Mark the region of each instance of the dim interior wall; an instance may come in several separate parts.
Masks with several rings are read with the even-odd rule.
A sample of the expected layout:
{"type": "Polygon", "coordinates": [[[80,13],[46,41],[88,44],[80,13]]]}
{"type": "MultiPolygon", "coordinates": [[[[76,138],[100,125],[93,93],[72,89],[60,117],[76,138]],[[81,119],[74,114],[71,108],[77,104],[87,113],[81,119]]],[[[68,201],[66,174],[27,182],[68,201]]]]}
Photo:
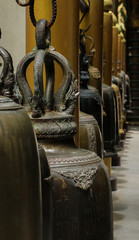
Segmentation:
{"type": "Polygon", "coordinates": [[[0,46],[4,47],[5,49],[9,51],[13,59],[14,69],[16,70],[17,65],[21,59],[22,59],[25,54],[25,49],[26,45],[25,40],[25,31],[26,33],[25,24],[26,23],[25,16],[26,18],[25,12],[25,8],[21,7],[17,4],[15,0],[0,0],[0,26],[2,33],[2,35],[0,41],[0,46]]]}

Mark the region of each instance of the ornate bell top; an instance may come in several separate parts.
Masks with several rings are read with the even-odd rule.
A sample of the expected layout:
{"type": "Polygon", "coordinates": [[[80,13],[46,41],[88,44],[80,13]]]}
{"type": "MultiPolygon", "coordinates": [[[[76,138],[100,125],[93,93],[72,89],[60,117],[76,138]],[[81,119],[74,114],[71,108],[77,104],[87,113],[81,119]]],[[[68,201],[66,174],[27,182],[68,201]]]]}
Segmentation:
{"type": "Polygon", "coordinates": [[[17,68],[17,79],[19,86],[21,92],[23,96],[23,104],[27,109],[30,113],[35,130],[38,138],[57,138],[73,136],[77,132],[75,120],[73,116],[74,112],[75,104],[78,94],[77,86],[77,82],[68,62],[66,58],[56,51],[50,44],[50,29],[46,28],[47,20],[42,19],[37,22],[36,29],[36,48],[30,53],[22,59],[17,68]],[[62,69],[63,73],[63,77],[61,85],[55,94],[54,91],[55,78],[54,69],[54,60],[58,63],[62,69]],[[32,92],[27,81],[26,76],[26,71],[27,67],[34,59],[34,95],[32,92]],[[46,76],[46,86],[44,90],[43,77],[43,64],[45,64],[46,76]]]}

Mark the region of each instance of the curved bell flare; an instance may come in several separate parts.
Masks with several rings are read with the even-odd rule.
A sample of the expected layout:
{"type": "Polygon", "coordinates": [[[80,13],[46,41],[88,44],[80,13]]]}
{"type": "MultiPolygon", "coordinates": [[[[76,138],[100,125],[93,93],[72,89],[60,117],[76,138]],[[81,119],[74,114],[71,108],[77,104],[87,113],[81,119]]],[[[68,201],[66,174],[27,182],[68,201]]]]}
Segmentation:
{"type": "MultiPolygon", "coordinates": [[[[78,148],[75,146],[73,138],[77,131],[77,128],[74,117],[74,112],[75,104],[78,94],[77,82],[66,58],[54,50],[53,46],[49,46],[45,49],[37,49],[37,51],[29,54],[22,60],[18,66],[17,72],[18,82],[22,90],[25,105],[30,107],[30,115],[38,141],[43,147],[50,165],[53,179],[53,187],[52,191],[53,201],[53,240],[59,239],[63,240],[67,238],[70,240],[90,239],[109,240],[113,240],[112,225],[112,214],[111,191],[108,174],[103,162],[94,152],[78,148]],[[26,67],[34,58],[34,82],[35,88],[34,95],[31,93],[29,87],[27,87],[26,72],[25,73],[26,67]],[[54,95],[54,84],[55,80],[54,67],[54,60],[59,64],[63,71],[63,77],[61,85],[54,95]],[[43,89],[43,66],[44,62],[46,69],[46,90],[43,89]],[[26,90],[25,88],[23,82],[26,83],[26,90]]],[[[39,20],[36,27],[40,34],[45,34],[45,31],[41,31],[44,20],[39,20]]],[[[45,30],[46,23],[44,23],[44,28],[45,30]]],[[[48,208],[44,204],[44,208],[48,208]]]]}
{"type": "Polygon", "coordinates": [[[0,197],[1,201],[0,208],[0,229],[1,239],[6,240],[12,239],[19,240],[42,240],[42,211],[40,177],[40,162],[38,153],[37,144],[30,120],[26,112],[23,108],[12,101],[11,99],[1,96],[0,99],[0,197]]]}

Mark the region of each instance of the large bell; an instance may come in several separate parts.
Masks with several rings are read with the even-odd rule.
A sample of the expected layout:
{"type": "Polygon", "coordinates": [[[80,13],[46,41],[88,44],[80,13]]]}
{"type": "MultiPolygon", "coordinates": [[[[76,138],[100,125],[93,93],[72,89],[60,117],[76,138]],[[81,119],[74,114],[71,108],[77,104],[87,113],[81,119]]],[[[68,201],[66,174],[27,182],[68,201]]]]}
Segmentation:
{"type": "MultiPolygon", "coordinates": [[[[109,179],[106,169],[102,161],[94,152],[78,148],[75,146],[73,138],[77,130],[73,115],[74,111],[75,103],[77,96],[77,83],[68,62],[61,54],[56,52],[52,46],[48,45],[43,48],[39,48],[37,41],[38,50],[27,55],[20,63],[17,70],[18,81],[23,94],[23,98],[27,108],[30,109],[30,114],[32,121],[38,140],[44,148],[51,167],[53,178],[53,239],[90,239],[102,239],[113,240],[112,227],[112,216],[111,193],[109,179]],[[35,57],[34,68],[34,83],[35,87],[33,95],[27,83],[25,71],[27,66],[35,57]],[[55,78],[54,73],[54,60],[60,65],[63,71],[63,80],[61,85],[54,95],[54,82],[55,78]],[[44,61],[46,68],[46,89],[43,93],[43,65],[44,61]]],[[[36,29],[36,33],[38,33],[42,36],[47,36],[47,45],[50,40],[50,32],[45,33],[46,25],[46,20],[39,20],[36,29]]]]}
{"type": "MultiPolygon", "coordinates": [[[[9,166],[3,175],[8,178],[8,173],[11,179],[11,181],[5,193],[5,198],[9,191],[9,199],[12,198],[10,205],[8,200],[4,202],[7,204],[7,211],[12,214],[9,218],[7,212],[6,212],[4,221],[2,227],[6,232],[6,227],[9,221],[13,221],[9,233],[2,233],[2,239],[7,239],[15,234],[14,239],[34,239],[34,235],[36,240],[45,239],[51,239],[52,229],[51,230],[52,224],[52,182],[50,170],[44,150],[41,145],[37,146],[36,139],[34,135],[30,120],[27,115],[25,110],[8,98],[3,97],[8,96],[17,102],[21,102],[22,98],[15,79],[12,58],[9,52],[1,46],[0,49],[0,55],[3,60],[3,66],[0,78],[0,92],[3,96],[0,100],[1,105],[0,110],[1,135],[0,139],[1,141],[4,135],[4,142],[0,142],[0,149],[5,149],[0,151],[0,154],[5,162],[9,166]],[[16,166],[13,171],[11,164],[16,166]],[[42,207],[43,209],[43,216],[42,213],[42,207]],[[14,210],[16,211],[14,216],[14,210]],[[38,231],[36,228],[38,225],[38,231]]],[[[1,189],[6,188],[2,181],[1,185],[1,189]]],[[[6,210],[6,204],[4,208],[6,210]]],[[[2,217],[4,213],[2,212],[2,217]]],[[[0,221],[0,223],[4,220],[0,221]]]]}
{"type": "Polygon", "coordinates": [[[23,108],[12,101],[11,99],[1,96],[0,99],[0,166],[0,196],[1,200],[0,209],[0,229],[1,239],[5,240],[12,239],[19,240],[24,240],[28,239],[33,240],[42,240],[42,213],[41,190],[40,162],[38,152],[36,140],[32,127],[31,122],[26,112],[23,108]]]}

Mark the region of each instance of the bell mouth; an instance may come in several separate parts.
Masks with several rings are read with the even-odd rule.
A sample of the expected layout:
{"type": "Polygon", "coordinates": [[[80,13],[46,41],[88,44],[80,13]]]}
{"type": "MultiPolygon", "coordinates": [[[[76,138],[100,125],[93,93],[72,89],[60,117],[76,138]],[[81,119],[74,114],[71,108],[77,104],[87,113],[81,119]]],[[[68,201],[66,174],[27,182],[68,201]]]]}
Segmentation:
{"type": "Polygon", "coordinates": [[[20,105],[15,103],[12,99],[8,98],[9,97],[0,96],[0,111],[11,110],[22,109],[22,105],[21,107],[20,105]]]}
{"type": "Polygon", "coordinates": [[[30,116],[34,129],[38,139],[48,139],[65,138],[74,136],[77,132],[77,127],[74,116],[57,112],[53,111],[49,111],[51,112],[46,112],[44,115],[39,118],[32,118],[30,114],[30,116]]]}

